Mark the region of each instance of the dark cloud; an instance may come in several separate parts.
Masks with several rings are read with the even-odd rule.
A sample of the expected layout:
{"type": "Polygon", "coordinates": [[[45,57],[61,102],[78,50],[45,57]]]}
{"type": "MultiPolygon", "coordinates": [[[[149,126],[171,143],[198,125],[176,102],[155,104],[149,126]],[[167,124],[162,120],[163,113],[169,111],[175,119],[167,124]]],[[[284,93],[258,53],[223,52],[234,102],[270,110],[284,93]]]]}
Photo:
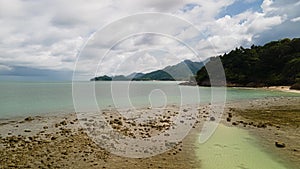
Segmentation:
{"type": "Polygon", "coordinates": [[[0,79],[1,80],[20,80],[25,81],[23,80],[45,81],[69,81],[73,78],[72,77],[73,72],[69,70],[56,70],[42,69],[38,69],[29,67],[17,66],[12,66],[10,70],[4,70],[0,71],[1,78],[0,79]]]}
{"type": "Polygon", "coordinates": [[[273,29],[265,31],[260,34],[259,37],[255,38],[253,42],[254,44],[258,45],[262,45],[270,41],[273,41],[285,38],[291,38],[300,37],[300,32],[299,30],[300,26],[300,22],[292,22],[288,20],[284,23],[273,27],[271,28],[273,29]]]}
{"type": "Polygon", "coordinates": [[[72,28],[79,25],[84,23],[85,22],[80,19],[80,18],[68,16],[62,16],[56,15],[58,16],[54,16],[51,20],[51,23],[53,26],[65,28],[72,28]]]}

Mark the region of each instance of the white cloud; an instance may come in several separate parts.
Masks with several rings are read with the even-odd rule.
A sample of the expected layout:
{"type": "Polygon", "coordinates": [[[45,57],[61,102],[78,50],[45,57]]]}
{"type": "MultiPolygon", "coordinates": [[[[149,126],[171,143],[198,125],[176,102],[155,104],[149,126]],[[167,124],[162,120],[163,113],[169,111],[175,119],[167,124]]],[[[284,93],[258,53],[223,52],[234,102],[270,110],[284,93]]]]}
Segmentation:
{"type": "Polygon", "coordinates": [[[276,8],[272,7],[273,2],[274,4],[273,0],[264,0],[261,6],[262,9],[264,13],[266,13],[271,12],[276,10],[276,8]]]}
{"type": "MultiPolygon", "coordinates": [[[[93,74],[97,68],[89,65],[100,62],[98,54],[104,52],[109,42],[114,40],[126,30],[134,31],[141,29],[168,33],[193,45],[200,51],[201,57],[207,57],[226,52],[238,46],[253,44],[254,40],[276,27],[285,24],[289,21],[293,23],[299,22],[298,1],[287,2],[282,0],[275,1],[269,0],[264,0],[261,5],[262,11],[247,10],[237,15],[219,17],[218,14],[227,7],[235,2],[235,0],[217,0],[209,1],[187,0],[125,0],[116,1],[106,0],[92,0],[87,2],[83,0],[76,0],[72,1],[60,0],[31,1],[13,0],[7,1],[0,0],[0,63],[2,69],[18,66],[57,70],[72,70],[74,66],[77,52],[92,33],[107,24],[122,17],[143,12],[159,12],[168,13],[185,19],[195,25],[203,34],[196,36],[192,28],[174,20],[167,21],[163,18],[157,17],[149,23],[143,23],[143,20],[130,26],[125,23],[118,26],[101,35],[97,35],[93,45],[89,45],[82,53],[85,57],[77,67],[82,72],[93,74]]],[[[112,72],[115,65],[122,63],[117,73],[129,73],[134,67],[136,71],[144,71],[163,67],[167,65],[176,63],[187,58],[197,60],[193,53],[182,44],[171,38],[154,35],[136,36],[119,43],[103,61],[108,67],[101,67],[101,72],[108,74],[112,72]]],[[[255,0],[246,0],[251,4],[255,0]]]]}
{"type": "Polygon", "coordinates": [[[300,17],[297,17],[290,20],[293,22],[297,22],[300,21],[300,17]]]}

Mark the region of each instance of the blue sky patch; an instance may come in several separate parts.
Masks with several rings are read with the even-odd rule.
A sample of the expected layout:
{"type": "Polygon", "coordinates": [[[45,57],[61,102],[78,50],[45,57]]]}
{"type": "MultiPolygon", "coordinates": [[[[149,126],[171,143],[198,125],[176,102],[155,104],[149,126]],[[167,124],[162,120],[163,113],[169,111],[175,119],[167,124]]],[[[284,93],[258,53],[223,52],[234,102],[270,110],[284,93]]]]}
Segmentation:
{"type": "Polygon", "coordinates": [[[181,10],[184,12],[190,11],[197,6],[200,6],[198,4],[192,3],[188,3],[190,4],[186,4],[181,10]]]}
{"type": "Polygon", "coordinates": [[[221,18],[227,15],[232,16],[237,15],[248,10],[256,11],[258,12],[262,12],[261,5],[263,1],[264,0],[255,0],[249,1],[251,0],[246,1],[242,0],[238,0],[229,6],[223,9],[216,18],[216,19],[221,18]]]}

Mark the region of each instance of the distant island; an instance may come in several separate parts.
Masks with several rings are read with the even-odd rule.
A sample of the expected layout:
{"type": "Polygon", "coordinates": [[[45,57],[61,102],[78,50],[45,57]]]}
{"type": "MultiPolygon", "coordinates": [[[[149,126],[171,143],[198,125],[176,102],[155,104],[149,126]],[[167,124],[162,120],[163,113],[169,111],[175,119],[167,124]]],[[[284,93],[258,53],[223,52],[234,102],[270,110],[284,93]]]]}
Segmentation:
{"type": "MultiPolygon", "coordinates": [[[[262,46],[258,46],[252,45],[251,48],[245,48],[241,47],[221,56],[216,56],[221,59],[225,72],[227,86],[255,87],[274,86],[291,86],[291,89],[300,89],[300,38],[286,39],[288,38],[277,41],[273,41],[266,44],[262,46]]],[[[205,66],[197,72],[196,79],[198,85],[203,86],[210,86],[209,78],[205,66]]],[[[213,64],[216,57],[212,57],[207,64],[213,64]]]]}
{"type": "Polygon", "coordinates": [[[197,72],[198,71],[204,66],[205,62],[209,62],[207,60],[203,62],[194,62],[190,60],[185,60],[175,65],[165,67],[164,69],[158,70],[153,71],[148,73],[133,73],[127,76],[123,75],[112,76],[112,77],[106,75],[102,76],[95,77],[89,80],[92,81],[143,81],[150,81],[154,80],[161,81],[190,81],[190,78],[195,76],[197,72]]]}

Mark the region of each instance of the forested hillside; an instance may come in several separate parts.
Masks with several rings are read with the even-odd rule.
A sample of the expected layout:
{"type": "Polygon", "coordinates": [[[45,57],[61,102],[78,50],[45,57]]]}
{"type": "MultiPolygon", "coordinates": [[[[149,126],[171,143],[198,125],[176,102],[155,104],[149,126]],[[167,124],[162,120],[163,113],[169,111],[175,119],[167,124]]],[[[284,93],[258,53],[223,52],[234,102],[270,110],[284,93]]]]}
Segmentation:
{"type": "MultiPolygon", "coordinates": [[[[227,84],[229,86],[249,86],[253,87],[264,86],[292,85],[297,86],[300,82],[300,38],[291,39],[285,39],[277,41],[270,42],[262,46],[258,46],[252,45],[251,48],[242,48],[244,47],[237,48],[228,53],[217,57],[220,57],[225,71],[227,84]]],[[[196,78],[198,85],[206,85],[209,80],[205,67],[204,67],[197,72],[196,78]]]]}

